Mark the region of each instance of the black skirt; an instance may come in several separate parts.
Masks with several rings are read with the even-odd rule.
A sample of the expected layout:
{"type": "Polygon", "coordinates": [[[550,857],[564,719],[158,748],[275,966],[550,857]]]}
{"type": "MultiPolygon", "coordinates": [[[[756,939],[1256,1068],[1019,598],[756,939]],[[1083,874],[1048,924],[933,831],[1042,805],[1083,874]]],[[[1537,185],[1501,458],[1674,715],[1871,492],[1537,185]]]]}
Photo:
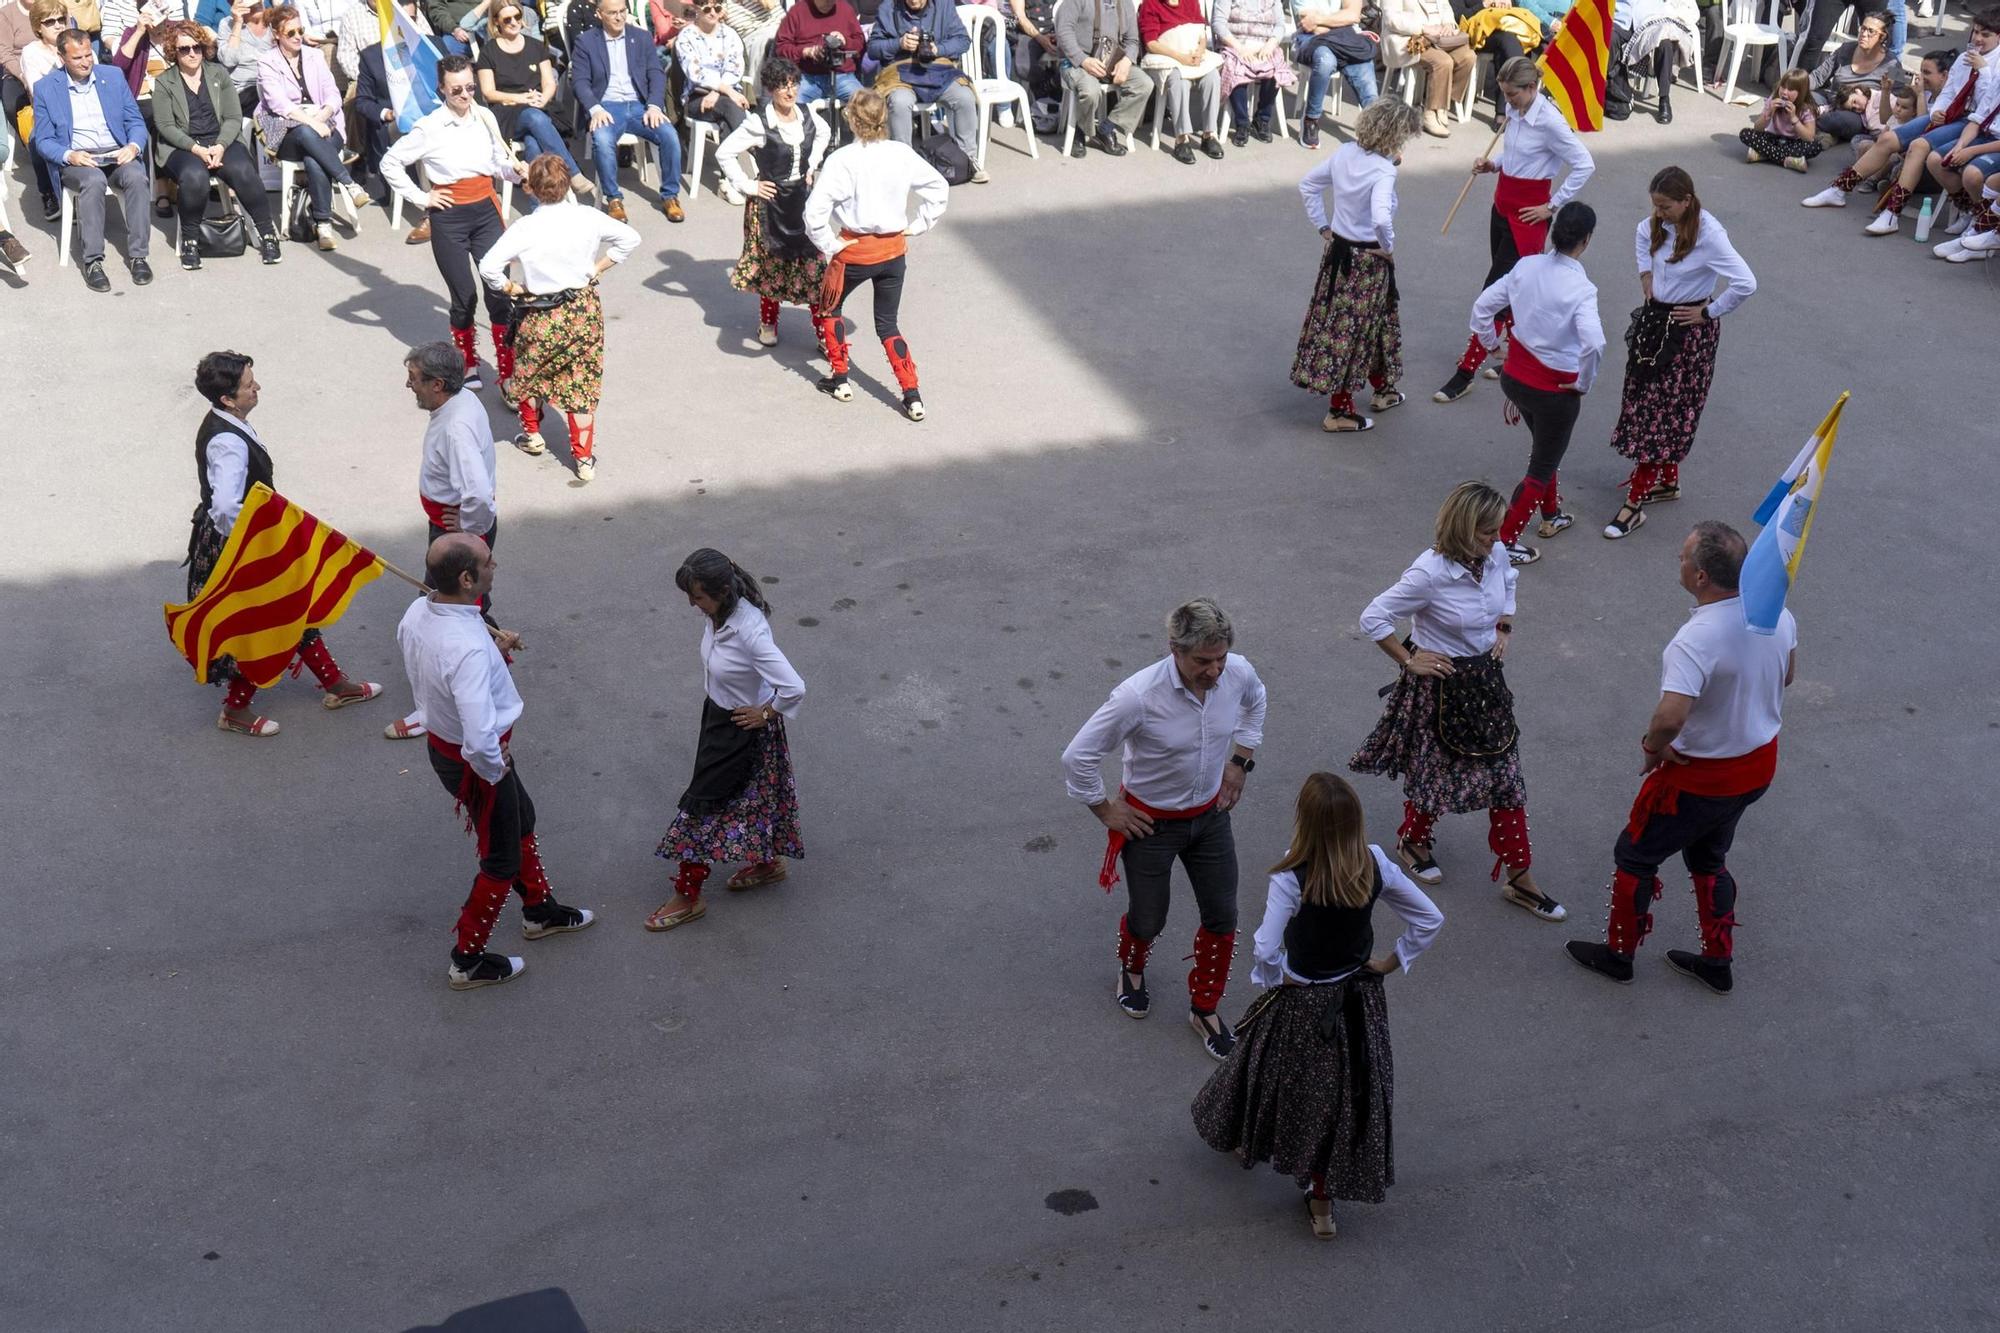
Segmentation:
{"type": "Polygon", "coordinates": [[[738,727],[729,711],[705,697],[693,775],[677,804],[680,811],[698,817],[719,812],[745,790],[761,759],[763,731],[738,727]]]}

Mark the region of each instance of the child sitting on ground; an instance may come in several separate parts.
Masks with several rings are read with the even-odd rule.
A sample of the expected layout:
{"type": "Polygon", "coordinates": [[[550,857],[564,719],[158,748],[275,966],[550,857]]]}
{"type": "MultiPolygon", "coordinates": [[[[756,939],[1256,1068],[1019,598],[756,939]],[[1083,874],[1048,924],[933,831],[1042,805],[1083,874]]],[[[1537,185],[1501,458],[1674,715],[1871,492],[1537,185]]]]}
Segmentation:
{"type": "Polygon", "coordinates": [[[1793,68],[1780,77],[1775,91],[1754,119],[1753,127],[1740,131],[1739,138],[1746,147],[1747,162],[1771,161],[1802,173],[1807,170],[1807,163],[1824,149],[1817,139],[1817,109],[1810,93],[1810,75],[1802,69],[1793,68]]]}

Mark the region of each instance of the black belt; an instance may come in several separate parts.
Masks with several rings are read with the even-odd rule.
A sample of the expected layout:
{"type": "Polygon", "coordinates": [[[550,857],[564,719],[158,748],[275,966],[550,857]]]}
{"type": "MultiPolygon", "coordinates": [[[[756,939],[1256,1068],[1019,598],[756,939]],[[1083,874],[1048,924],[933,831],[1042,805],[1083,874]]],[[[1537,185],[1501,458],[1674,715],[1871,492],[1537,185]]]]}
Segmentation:
{"type": "Polygon", "coordinates": [[[518,311],[527,311],[550,310],[560,307],[581,294],[586,288],[574,288],[546,294],[530,293],[512,298],[512,303],[518,311]]]}

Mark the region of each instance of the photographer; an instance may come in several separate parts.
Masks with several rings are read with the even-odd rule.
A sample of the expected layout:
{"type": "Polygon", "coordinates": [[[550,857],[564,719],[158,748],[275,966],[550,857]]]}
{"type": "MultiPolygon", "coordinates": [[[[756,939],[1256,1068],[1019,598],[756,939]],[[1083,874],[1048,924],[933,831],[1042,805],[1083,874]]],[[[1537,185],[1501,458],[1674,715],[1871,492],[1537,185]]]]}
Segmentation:
{"type": "Polygon", "coordinates": [[[864,43],[858,16],[849,0],[802,0],[787,11],[775,38],[777,52],[800,67],[800,99],[808,104],[824,100],[843,102],[863,87],[853,71],[864,43]]]}
{"type": "MultiPolygon", "coordinates": [[[[942,105],[948,116],[952,137],[969,161],[976,161],[979,114],[969,83],[957,66],[971,42],[952,5],[925,0],[895,0],[880,11],[868,48],[869,57],[883,67],[876,86],[887,98],[890,136],[899,143],[912,144],[914,115],[919,106],[942,105]]],[[[984,184],[985,172],[976,169],[971,180],[984,184]]]]}

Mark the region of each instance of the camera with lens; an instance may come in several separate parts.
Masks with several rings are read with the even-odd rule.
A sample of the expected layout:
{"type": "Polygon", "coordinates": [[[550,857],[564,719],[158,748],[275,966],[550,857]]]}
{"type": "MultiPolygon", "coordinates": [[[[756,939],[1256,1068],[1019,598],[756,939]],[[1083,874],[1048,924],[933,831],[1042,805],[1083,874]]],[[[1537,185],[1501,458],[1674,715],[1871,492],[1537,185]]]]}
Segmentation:
{"type": "Polygon", "coordinates": [[[938,56],[938,51],[933,37],[928,33],[922,33],[919,38],[918,44],[913,54],[915,60],[921,64],[935,60],[938,56]]]}

